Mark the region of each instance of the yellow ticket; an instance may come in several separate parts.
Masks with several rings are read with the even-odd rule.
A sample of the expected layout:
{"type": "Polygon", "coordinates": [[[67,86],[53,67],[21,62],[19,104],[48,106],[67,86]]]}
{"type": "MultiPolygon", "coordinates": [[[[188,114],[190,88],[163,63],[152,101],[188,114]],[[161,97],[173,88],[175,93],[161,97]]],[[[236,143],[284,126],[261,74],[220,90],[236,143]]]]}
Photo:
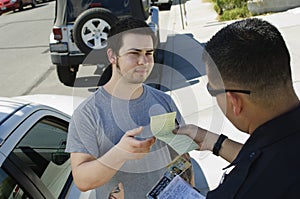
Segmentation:
{"type": "Polygon", "coordinates": [[[177,153],[181,155],[188,152],[198,148],[198,145],[189,137],[185,135],[176,135],[171,132],[175,128],[176,112],[170,112],[172,113],[160,114],[162,115],[152,116],[150,119],[150,127],[153,135],[158,139],[163,141],[173,148],[177,153]]]}

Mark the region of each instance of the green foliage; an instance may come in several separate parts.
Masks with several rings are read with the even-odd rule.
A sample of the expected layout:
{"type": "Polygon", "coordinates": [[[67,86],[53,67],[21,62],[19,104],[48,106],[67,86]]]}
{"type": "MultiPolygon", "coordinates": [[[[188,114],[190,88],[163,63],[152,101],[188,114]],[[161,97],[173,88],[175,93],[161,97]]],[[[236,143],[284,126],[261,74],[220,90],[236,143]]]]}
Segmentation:
{"type": "Polygon", "coordinates": [[[250,12],[248,10],[247,6],[245,6],[241,8],[236,8],[228,10],[225,10],[221,16],[220,14],[220,20],[223,21],[237,19],[249,17],[251,16],[250,12]]]}
{"type": "Polygon", "coordinates": [[[247,0],[212,0],[213,4],[214,2],[214,7],[215,11],[219,14],[221,22],[222,21],[227,20],[231,20],[241,18],[252,16],[247,7],[247,0]]]}
{"type": "Polygon", "coordinates": [[[215,3],[214,4],[214,9],[220,16],[222,13],[222,11],[220,7],[215,3]]]}

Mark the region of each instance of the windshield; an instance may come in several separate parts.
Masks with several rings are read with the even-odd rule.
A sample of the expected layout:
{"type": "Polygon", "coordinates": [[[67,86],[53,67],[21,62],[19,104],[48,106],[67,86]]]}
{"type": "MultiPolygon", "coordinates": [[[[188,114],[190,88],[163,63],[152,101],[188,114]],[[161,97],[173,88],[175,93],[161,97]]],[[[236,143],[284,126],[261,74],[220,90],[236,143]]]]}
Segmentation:
{"type": "MultiPolygon", "coordinates": [[[[64,25],[71,22],[74,22],[79,15],[84,11],[90,8],[97,7],[101,7],[109,10],[116,16],[123,16],[130,15],[133,9],[130,6],[129,1],[130,0],[56,0],[55,13],[55,18],[54,22],[56,26],[59,26],[64,25]]],[[[130,2],[133,2],[137,0],[135,0],[131,0],[130,2]]],[[[146,10],[149,7],[145,7],[146,10]]],[[[134,4],[136,3],[132,3],[130,4],[134,4]]]]}
{"type": "Polygon", "coordinates": [[[100,7],[104,8],[108,10],[113,14],[118,17],[129,16],[133,16],[140,19],[144,20],[148,18],[149,14],[150,5],[149,0],[56,0],[55,16],[55,20],[54,22],[56,26],[65,25],[65,24],[74,22],[79,15],[86,10],[90,8],[96,7],[100,7]]]}
{"type": "Polygon", "coordinates": [[[111,11],[114,15],[118,16],[123,15],[129,15],[130,13],[129,0],[68,0],[67,3],[67,11],[66,15],[67,19],[67,23],[68,22],[76,21],[75,20],[82,12],[90,8],[95,7],[102,7],[107,9],[111,11]]]}

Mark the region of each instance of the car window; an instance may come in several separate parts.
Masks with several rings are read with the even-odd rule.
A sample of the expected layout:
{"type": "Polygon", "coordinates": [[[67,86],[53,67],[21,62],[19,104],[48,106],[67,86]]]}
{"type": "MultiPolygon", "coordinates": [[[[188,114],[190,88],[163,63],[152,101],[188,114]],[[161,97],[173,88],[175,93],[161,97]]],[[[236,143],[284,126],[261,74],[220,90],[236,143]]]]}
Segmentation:
{"type": "Polygon", "coordinates": [[[75,0],[68,0],[67,3],[66,11],[67,17],[67,21],[70,22],[75,21],[76,18],[84,11],[92,7],[102,7],[109,10],[117,16],[121,15],[130,14],[130,9],[129,5],[128,0],[122,0],[124,1],[116,0],[79,0],[81,1],[75,0]]]}
{"type": "MultiPolygon", "coordinates": [[[[38,122],[31,128],[17,145],[14,149],[11,155],[16,157],[19,161],[23,162],[22,165],[26,166],[35,173],[49,190],[52,194],[54,198],[58,198],[70,174],[71,170],[69,156],[69,154],[64,152],[66,144],[68,123],[53,117],[48,117],[43,119],[38,122]]],[[[21,163],[16,163],[19,165],[21,163]]]]}

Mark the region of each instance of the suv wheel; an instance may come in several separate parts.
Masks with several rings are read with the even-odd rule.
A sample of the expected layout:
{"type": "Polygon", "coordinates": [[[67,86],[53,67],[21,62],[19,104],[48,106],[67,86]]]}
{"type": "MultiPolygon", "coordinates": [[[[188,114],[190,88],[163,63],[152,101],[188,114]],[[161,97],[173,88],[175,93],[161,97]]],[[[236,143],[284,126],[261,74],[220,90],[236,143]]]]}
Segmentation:
{"type": "Polygon", "coordinates": [[[87,10],[77,17],[74,27],[73,32],[74,36],[74,40],[79,49],[87,55],[91,50],[100,50],[105,48],[107,44],[107,39],[108,33],[111,27],[119,19],[108,10],[103,8],[92,8],[87,10]]]}
{"type": "Polygon", "coordinates": [[[60,82],[67,86],[73,86],[76,78],[76,76],[78,69],[79,65],[71,66],[65,66],[57,65],[57,72],[60,82]]]}

